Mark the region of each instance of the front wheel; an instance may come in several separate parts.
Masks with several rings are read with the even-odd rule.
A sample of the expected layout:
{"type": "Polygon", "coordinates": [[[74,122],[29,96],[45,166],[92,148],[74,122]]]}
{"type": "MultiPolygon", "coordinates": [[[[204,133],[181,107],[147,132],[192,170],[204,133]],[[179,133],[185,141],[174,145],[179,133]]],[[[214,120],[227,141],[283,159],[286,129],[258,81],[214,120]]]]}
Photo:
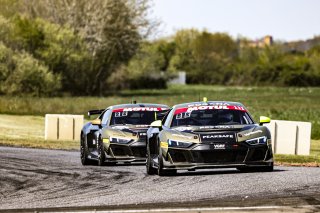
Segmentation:
{"type": "Polygon", "coordinates": [[[149,146],[147,146],[147,155],[146,166],[147,174],[149,175],[153,175],[157,173],[157,170],[156,169],[152,167],[152,160],[149,146]]]}
{"type": "Polygon", "coordinates": [[[87,157],[86,144],[85,137],[82,133],[81,135],[80,142],[80,157],[82,165],[90,165],[91,163],[91,162],[87,157]]]}
{"type": "Polygon", "coordinates": [[[174,175],[178,172],[177,171],[173,169],[171,170],[164,170],[163,167],[163,157],[162,152],[160,147],[159,149],[158,163],[158,167],[157,172],[159,176],[167,176],[174,175]]]}
{"type": "Polygon", "coordinates": [[[105,165],[106,156],[105,154],[103,142],[100,134],[98,137],[97,144],[98,148],[97,146],[98,158],[98,166],[102,166],[105,165]]]}

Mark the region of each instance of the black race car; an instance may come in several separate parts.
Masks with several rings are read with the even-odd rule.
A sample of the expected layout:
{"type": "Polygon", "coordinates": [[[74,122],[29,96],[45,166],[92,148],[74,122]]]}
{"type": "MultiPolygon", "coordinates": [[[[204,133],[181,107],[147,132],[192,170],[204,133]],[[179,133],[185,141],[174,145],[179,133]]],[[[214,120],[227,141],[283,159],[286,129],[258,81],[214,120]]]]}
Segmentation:
{"type": "Polygon", "coordinates": [[[147,133],[147,159],[146,166],[148,174],[156,174],[160,175],[173,174],[178,170],[191,170],[213,168],[234,167],[241,171],[273,171],[273,157],[270,133],[267,127],[262,124],[270,122],[270,119],[261,115],[259,124],[255,123],[253,119],[246,109],[241,103],[231,102],[203,101],[205,102],[198,102],[181,104],[174,106],[168,114],[164,117],[163,121],[156,121],[152,123],[147,133]]]}
{"type": "Polygon", "coordinates": [[[99,114],[98,118],[84,125],[81,132],[80,151],[81,157],[81,161],[83,165],[91,164],[95,162],[99,165],[103,165],[108,162],[111,163],[123,162],[127,163],[137,161],[145,161],[146,157],[146,132],[152,122],[158,119],[163,118],[165,114],[169,109],[167,105],[151,104],[125,104],[121,105],[110,106],[106,109],[100,110],[92,110],[88,112],[88,116],[99,114]]]}

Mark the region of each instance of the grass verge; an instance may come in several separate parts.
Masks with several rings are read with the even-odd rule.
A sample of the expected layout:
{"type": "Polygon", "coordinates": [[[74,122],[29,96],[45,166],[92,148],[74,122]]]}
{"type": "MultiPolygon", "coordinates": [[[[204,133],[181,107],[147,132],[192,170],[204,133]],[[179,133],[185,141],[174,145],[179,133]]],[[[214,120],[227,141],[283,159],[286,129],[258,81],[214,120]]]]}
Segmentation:
{"type": "Polygon", "coordinates": [[[320,167],[320,140],[312,140],[311,143],[310,155],[306,156],[300,155],[284,155],[276,154],[275,157],[275,161],[277,165],[282,165],[301,166],[313,166],[320,167]]]}
{"type": "Polygon", "coordinates": [[[248,109],[257,121],[261,114],[277,120],[305,121],[312,122],[312,139],[320,139],[320,87],[308,88],[282,87],[231,87],[204,85],[171,85],[168,89],[158,90],[140,90],[122,91],[111,96],[103,97],[16,97],[0,96],[0,114],[31,115],[38,115],[43,116],[48,113],[51,114],[86,114],[87,110],[105,108],[111,105],[124,103],[128,103],[134,100],[139,102],[158,103],[166,104],[170,106],[180,103],[197,101],[205,96],[210,100],[238,101],[243,103],[248,109]]]}
{"type": "Polygon", "coordinates": [[[68,150],[79,150],[79,141],[48,141],[41,139],[10,139],[6,138],[8,139],[0,139],[0,146],[22,147],[27,148],[34,148],[49,149],[68,150]]]}

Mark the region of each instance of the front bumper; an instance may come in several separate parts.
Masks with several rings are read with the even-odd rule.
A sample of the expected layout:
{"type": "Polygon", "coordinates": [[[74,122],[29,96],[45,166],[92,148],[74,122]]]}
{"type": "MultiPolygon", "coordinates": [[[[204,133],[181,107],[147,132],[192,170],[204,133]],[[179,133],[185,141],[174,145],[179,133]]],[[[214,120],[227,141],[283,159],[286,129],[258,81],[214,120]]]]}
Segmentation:
{"type": "Polygon", "coordinates": [[[110,162],[141,162],[146,160],[146,142],[144,141],[135,141],[128,144],[111,143],[107,145],[106,150],[106,160],[110,162]]]}
{"type": "Polygon", "coordinates": [[[181,148],[175,148],[171,147],[167,148],[162,148],[163,158],[164,159],[163,164],[164,169],[188,169],[192,170],[195,169],[218,168],[240,167],[259,166],[271,166],[273,163],[273,157],[271,145],[257,145],[253,146],[245,143],[236,143],[232,144],[228,144],[224,150],[214,149],[214,145],[206,144],[197,144],[185,149],[181,148]]]}

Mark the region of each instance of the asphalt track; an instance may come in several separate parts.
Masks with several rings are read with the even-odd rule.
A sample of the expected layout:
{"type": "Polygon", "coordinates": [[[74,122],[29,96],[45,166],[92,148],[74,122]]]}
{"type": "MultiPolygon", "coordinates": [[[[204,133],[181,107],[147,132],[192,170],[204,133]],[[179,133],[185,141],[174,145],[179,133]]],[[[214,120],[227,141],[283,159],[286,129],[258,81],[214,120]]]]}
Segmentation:
{"type": "Polygon", "coordinates": [[[18,209],[55,210],[59,207],[61,211],[74,210],[106,210],[129,209],[170,208],[188,208],[193,207],[204,208],[208,207],[281,206],[312,206],[312,212],[320,212],[320,168],[294,167],[275,167],[275,172],[261,173],[241,173],[234,169],[202,170],[191,172],[180,172],[175,176],[170,177],[148,176],[145,171],[145,165],[123,165],[99,167],[95,166],[82,166],[79,157],[79,152],[69,151],[0,147],[0,211],[18,209]]]}

